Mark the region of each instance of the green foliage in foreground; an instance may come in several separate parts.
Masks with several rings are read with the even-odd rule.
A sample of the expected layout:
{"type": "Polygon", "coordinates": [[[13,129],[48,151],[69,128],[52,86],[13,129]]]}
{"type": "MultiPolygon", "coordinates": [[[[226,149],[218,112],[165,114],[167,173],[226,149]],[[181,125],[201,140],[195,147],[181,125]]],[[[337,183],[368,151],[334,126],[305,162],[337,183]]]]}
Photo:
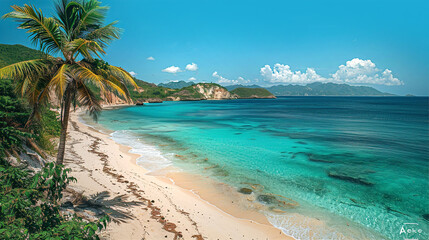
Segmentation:
{"type": "Polygon", "coordinates": [[[54,149],[50,139],[59,135],[61,129],[57,113],[50,110],[46,107],[41,110],[40,118],[32,124],[30,128],[26,130],[25,125],[31,113],[31,109],[14,91],[14,85],[11,80],[0,80],[0,239],[77,239],[99,239],[97,231],[105,227],[108,220],[107,216],[98,222],[86,222],[79,218],[75,217],[67,219],[60,214],[59,201],[66,186],[75,179],[68,176],[70,169],[64,169],[51,163],[35,175],[25,169],[11,166],[5,159],[5,155],[20,151],[21,145],[31,138],[44,150],[54,149]]]}
{"type": "Polygon", "coordinates": [[[240,98],[249,98],[253,96],[264,97],[274,96],[269,91],[263,88],[243,88],[239,87],[241,88],[237,88],[231,91],[231,94],[235,94],[240,98]]]}
{"type": "Polygon", "coordinates": [[[28,109],[24,107],[23,103],[16,97],[13,91],[12,85],[11,81],[5,80],[1,80],[0,83],[0,153],[7,149],[12,150],[12,151],[17,149],[15,148],[21,145],[22,141],[25,137],[30,137],[30,134],[18,130],[24,126],[25,122],[29,115],[28,109]]]}
{"type": "Polygon", "coordinates": [[[27,170],[11,166],[2,156],[0,162],[0,239],[99,239],[97,232],[106,227],[108,217],[106,216],[98,222],[86,222],[79,218],[75,217],[68,219],[60,215],[59,201],[62,197],[62,193],[70,181],[77,180],[68,176],[70,169],[63,169],[63,167],[50,163],[38,173],[33,175],[27,170]]]}
{"type": "Polygon", "coordinates": [[[14,85],[11,80],[0,80],[0,151],[7,149],[14,150],[18,149],[26,138],[33,138],[40,147],[50,152],[53,152],[54,147],[50,139],[59,136],[61,128],[60,122],[58,120],[58,113],[52,111],[47,107],[41,108],[40,118],[32,124],[29,129],[24,130],[25,125],[31,113],[31,110],[27,103],[16,95],[14,89],[14,85]],[[27,132],[33,132],[31,134],[27,132]]]}
{"type": "Polygon", "coordinates": [[[95,223],[88,223],[79,218],[75,217],[67,219],[59,214],[59,202],[63,191],[70,182],[76,180],[68,176],[69,170],[50,163],[38,173],[34,175],[27,170],[11,166],[5,159],[5,154],[20,151],[20,146],[29,138],[33,138],[44,149],[51,144],[49,139],[54,136],[58,136],[61,128],[56,113],[46,108],[42,110],[41,118],[33,124],[29,130],[33,133],[26,132],[25,124],[30,114],[30,108],[14,93],[13,85],[10,80],[0,80],[0,87],[0,239],[99,239],[96,232],[106,226],[108,218],[106,217],[95,223]]]}

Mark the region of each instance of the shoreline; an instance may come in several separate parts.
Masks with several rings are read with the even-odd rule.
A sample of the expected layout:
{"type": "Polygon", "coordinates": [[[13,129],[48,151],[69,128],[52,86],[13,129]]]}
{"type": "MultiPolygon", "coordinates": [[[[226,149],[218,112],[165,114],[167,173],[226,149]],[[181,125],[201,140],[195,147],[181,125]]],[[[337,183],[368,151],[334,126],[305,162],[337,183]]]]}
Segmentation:
{"type": "MultiPolygon", "coordinates": [[[[108,135],[97,130],[92,126],[82,123],[79,117],[82,111],[72,112],[69,140],[66,148],[71,148],[71,154],[75,158],[86,159],[78,163],[71,161],[66,161],[66,167],[72,168],[72,175],[78,179],[78,183],[73,183],[72,187],[84,191],[85,195],[108,191],[112,196],[120,196],[125,202],[131,199],[134,206],[130,208],[130,204],[111,208],[118,208],[130,214],[129,218],[119,223],[111,222],[108,226],[107,230],[102,232],[102,236],[108,239],[169,239],[294,239],[271,225],[263,214],[255,211],[244,209],[233,201],[229,203],[230,198],[225,196],[213,186],[218,184],[223,185],[201,176],[193,176],[183,172],[157,176],[148,174],[150,172],[135,162],[140,155],[129,152],[132,148],[117,143],[108,135]]],[[[109,106],[108,108],[127,106],[126,104],[117,106],[109,106]]],[[[239,198],[243,197],[236,193],[239,198]]]]}

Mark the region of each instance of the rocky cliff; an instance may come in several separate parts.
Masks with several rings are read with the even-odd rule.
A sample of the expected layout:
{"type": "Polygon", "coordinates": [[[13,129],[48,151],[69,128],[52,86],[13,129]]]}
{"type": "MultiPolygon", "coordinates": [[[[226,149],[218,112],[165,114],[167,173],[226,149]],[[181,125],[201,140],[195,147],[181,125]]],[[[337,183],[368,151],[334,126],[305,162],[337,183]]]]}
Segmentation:
{"type": "Polygon", "coordinates": [[[214,100],[231,99],[233,98],[230,92],[229,92],[223,87],[217,84],[211,83],[199,83],[194,85],[182,88],[178,90],[168,97],[167,100],[180,101],[188,101],[209,100],[214,100]]]}
{"type": "Polygon", "coordinates": [[[232,97],[230,92],[225,88],[219,85],[215,84],[204,83],[201,83],[191,86],[199,93],[203,95],[204,99],[211,100],[231,99],[232,97]]]}

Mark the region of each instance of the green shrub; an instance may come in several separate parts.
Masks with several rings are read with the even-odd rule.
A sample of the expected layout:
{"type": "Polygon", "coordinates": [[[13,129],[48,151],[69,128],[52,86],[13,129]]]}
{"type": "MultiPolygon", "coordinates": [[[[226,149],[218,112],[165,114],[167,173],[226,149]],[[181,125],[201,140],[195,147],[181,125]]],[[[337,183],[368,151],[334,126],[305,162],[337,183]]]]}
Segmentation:
{"type": "Polygon", "coordinates": [[[0,239],[99,239],[97,232],[107,226],[108,217],[106,216],[97,222],[85,222],[81,218],[73,217],[70,219],[66,219],[60,214],[59,207],[59,201],[62,197],[62,192],[71,181],[76,181],[76,179],[68,176],[70,169],[65,169],[61,166],[57,166],[53,163],[49,163],[42,171],[32,176],[28,170],[10,166],[2,156],[0,162],[0,239]]]}

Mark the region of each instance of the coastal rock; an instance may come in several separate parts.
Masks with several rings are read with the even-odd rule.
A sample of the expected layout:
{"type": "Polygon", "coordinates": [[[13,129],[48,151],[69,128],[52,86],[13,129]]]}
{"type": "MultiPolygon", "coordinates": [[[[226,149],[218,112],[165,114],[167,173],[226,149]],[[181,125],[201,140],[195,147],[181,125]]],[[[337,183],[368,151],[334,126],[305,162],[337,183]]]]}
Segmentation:
{"type": "Polygon", "coordinates": [[[341,172],[337,170],[328,170],[327,174],[328,174],[329,177],[358,184],[368,186],[373,186],[374,184],[367,179],[361,176],[357,175],[353,175],[352,173],[348,172],[341,172]]]}
{"type": "Polygon", "coordinates": [[[198,98],[185,97],[183,98],[179,98],[180,101],[199,101],[204,100],[206,99],[198,98]]]}
{"type": "Polygon", "coordinates": [[[222,176],[224,177],[229,176],[229,172],[223,168],[214,168],[213,170],[213,174],[218,176],[222,176]]]}
{"type": "Polygon", "coordinates": [[[309,161],[313,162],[330,163],[334,163],[334,161],[326,159],[328,157],[324,155],[318,155],[310,153],[302,152],[298,152],[294,154],[293,154],[292,158],[294,158],[298,155],[305,155],[309,161]]]}
{"type": "Polygon", "coordinates": [[[246,188],[241,188],[237,191],[243,194],[247,194],[247,195],[252,193],[253,192],[252,189],[246,188]]]}
{"type": "Polygon", "coordinates": [[[275,197],[271,195],[259,195],[257,198],[258,201],[265,204],[273,204],[278,202],[276,198],[277,197],[275,197]]]}
{"type": "Polygon", "coordinates": [[[429,214],[423,214],[422,217],[427,221],[429,221],[429,214]]]}
{"type": "Polygon", "coordinates": [[[151,103],[161,103],[164,101],[162,99],[158,98],[150,98],[146,99],[146,102],[151,103]]]}
{"type": "Polygon", "coordinates": [[[295,159],[297,156],[302,155],[309,156],[304,152],[295,152],[297,153],[293,153],[291,157],[291,159],[295,159]]]}
{"type": "Polygon", "coordinates": [[[180,101],[180,97],[179,97],[170,96],[166,98],[165,101],[180,101]]]}
{"type": "Polygon", "coordinates": [[[144,102],[140,100],[137,100],[135,104],[136,105],[140,106],[144,105],[144,102]]]}

